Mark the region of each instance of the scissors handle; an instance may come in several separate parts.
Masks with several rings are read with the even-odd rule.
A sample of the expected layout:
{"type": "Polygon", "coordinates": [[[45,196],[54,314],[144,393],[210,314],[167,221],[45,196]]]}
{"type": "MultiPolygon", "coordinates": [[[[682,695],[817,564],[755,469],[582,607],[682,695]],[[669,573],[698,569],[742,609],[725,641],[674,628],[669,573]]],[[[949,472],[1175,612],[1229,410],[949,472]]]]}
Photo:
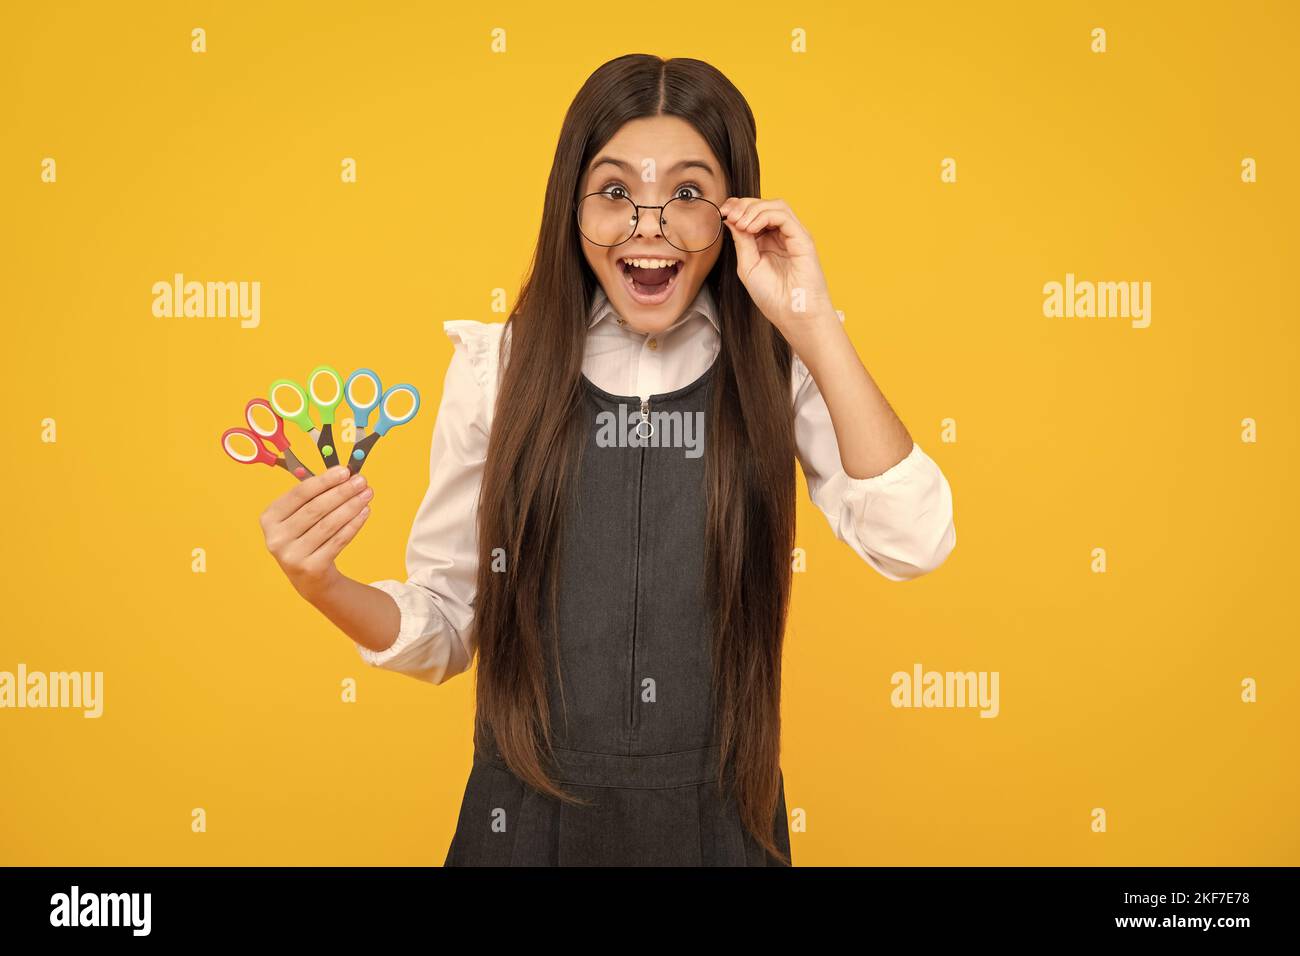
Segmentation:
{"type": "Polygon", "coordinates": [[[288,379],[277,379],[271,383],[267,393],[273,412],[286,421],[291,421],[306,433],[315,432],[316,426],[309,412],[309,401],[306,391],[297,383],[288,379]],[[288,392],[294,403],[293,409],[285,404],[284,392],[288,392]]]}
{"type": "Polygon", "coordinates": [[[250,429],[271,443],[282,452],[290,446],[284,428],[284,421],[267,400],[262,398],[254,398],[247,403],[245,409],[245,419],[250,429]],[[270,414],[275,424],[274,429],[268,432],[263,430],[258,424],[253,412],[255,408],[263,409],[270,414]]]}
{"type": "Polygon", "coordinates": [[[360,368],[351,373],[344,384],[344,395],[347,403],[353,412],[358,437],[363,436],[368,423],[370,413],[379,406],[382,399],[383,388],[379,376],[372,370],[368,368],[360,368]],[[353,394],[353,386],[358,380],[372,382],[374,389],[374,399],[366,404],[358,401],[353,394]]]}
{"type": "Polygon", "coordinates": [[[261,463],[273,466],[277,463],[277,457],[266,449],[257,433],[243,428],[229,428],[221,435],[221,446],[226,455],[237,462],[244,464],[261,463]],[[255,451],[250,455],[241,453],[235,450],[231,443],[231,439],[238,436],[248,439],[255,451]]]}
{"type": "Polygon", "coordinates": [[[333,424],[335,409],[343,400],[345,391],[343,379],[337,371],[328,365],[321,365],[312,370],[307,381],[307,391],[312,403],[318,409],[322,426],[327,426],[333,424]],[[333,395],[331,399],[323,399],[316,393],[317,379],[324,377],[332,386],[333,395]]]}
{"type": "Polygon", "coordinates": [[[385,391],[379,409],[380,413],[378,421],[375,426],[375,432],[380,435],[385,434],[392,427],[406,423],[413,419],[418,411],[420,404],[420,394],[416,388],[408,384],[393,385],[385,391]],[[412,401],[412,405],[409,411],[399,416],[393,416],[389,411],[389,402],[395,397],[402,394],[410,394],[412,401]]]}

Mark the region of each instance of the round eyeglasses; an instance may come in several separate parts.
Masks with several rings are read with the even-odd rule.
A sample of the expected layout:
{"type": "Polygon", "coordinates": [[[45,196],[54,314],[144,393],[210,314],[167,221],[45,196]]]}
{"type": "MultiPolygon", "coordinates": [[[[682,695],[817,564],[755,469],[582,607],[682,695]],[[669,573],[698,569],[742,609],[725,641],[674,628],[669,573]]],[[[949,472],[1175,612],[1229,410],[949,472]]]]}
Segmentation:
{"type": "Polygon", "coordinates": [[[700,252],[714,244],[722,234],[723,217],[718,206],[703,197],[693,196],[677,196],[661,206],[635,204],[629,196],[604,191],[586,195],[576,202],[576,211],[579,229],[584,238],[596,245],[612,247],[624,243],[633,237],[639,223],[640,209],[658,210],[660,233],[671,246],[684,252],[700,252]]]}

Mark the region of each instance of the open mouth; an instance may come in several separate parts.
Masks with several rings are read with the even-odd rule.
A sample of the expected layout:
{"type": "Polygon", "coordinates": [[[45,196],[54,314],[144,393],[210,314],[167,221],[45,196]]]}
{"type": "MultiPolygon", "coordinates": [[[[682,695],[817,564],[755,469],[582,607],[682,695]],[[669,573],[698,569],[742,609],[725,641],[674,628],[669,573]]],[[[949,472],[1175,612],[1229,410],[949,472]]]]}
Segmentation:
{"type": "Polygon", "coordinates": [[[670,296],[682,267],[682,260],[670,258],[640,257],[627,257],[617,260],[622,269],[624,281],[634,300],[641,304],[650,305],[660,304],[670,296]]]}

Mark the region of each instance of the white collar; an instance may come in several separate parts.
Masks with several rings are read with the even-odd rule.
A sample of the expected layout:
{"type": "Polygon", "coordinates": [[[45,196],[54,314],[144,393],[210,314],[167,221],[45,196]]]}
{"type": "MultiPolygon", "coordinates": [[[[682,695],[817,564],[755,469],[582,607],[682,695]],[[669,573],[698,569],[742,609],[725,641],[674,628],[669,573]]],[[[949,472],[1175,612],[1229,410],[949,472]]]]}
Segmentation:
{"type": "MultiPolygon", "coordinates": [[[[691,306],[680,319],[664,332],[670,331],[684,324],[697,314],[705,316],[720,334],[720,328],[715,300],[706,281],[701,287],[691,306]]],[[[619,318],[603,287],[598,283],[589,308],[589,329],[606,319],[616,320],[619,318]]]]}

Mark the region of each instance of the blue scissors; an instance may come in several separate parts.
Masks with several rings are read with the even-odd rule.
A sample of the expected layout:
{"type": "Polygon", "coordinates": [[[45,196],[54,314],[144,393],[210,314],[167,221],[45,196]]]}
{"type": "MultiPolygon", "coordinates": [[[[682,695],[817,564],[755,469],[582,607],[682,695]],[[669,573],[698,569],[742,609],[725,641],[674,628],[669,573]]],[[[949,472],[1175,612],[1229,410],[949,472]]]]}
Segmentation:
{"type": "Polygon", "coordinates": [[[346,401],[355,414],[357,440],[349,456],[348,469],[354,475],[359,473],[373,446],[392,427],[407,423],[415,417],[420,405],[420,394],[414,386],[407,384],[398,384],[384,390],[378,375],[370,369],[362,368],[349,375],[342,390],[346,401]],[[402,414],[393,414],[389,405],[393,398],[410,394],[412,407],[402,414]],[[373,387],[374,399],[368,402],[361,402],[354,393],[354,386],[359,382],[369,383],[373,387]],[[379,409],[379,417],[371,434],[365,435],[371,412],[379,409]]]}

